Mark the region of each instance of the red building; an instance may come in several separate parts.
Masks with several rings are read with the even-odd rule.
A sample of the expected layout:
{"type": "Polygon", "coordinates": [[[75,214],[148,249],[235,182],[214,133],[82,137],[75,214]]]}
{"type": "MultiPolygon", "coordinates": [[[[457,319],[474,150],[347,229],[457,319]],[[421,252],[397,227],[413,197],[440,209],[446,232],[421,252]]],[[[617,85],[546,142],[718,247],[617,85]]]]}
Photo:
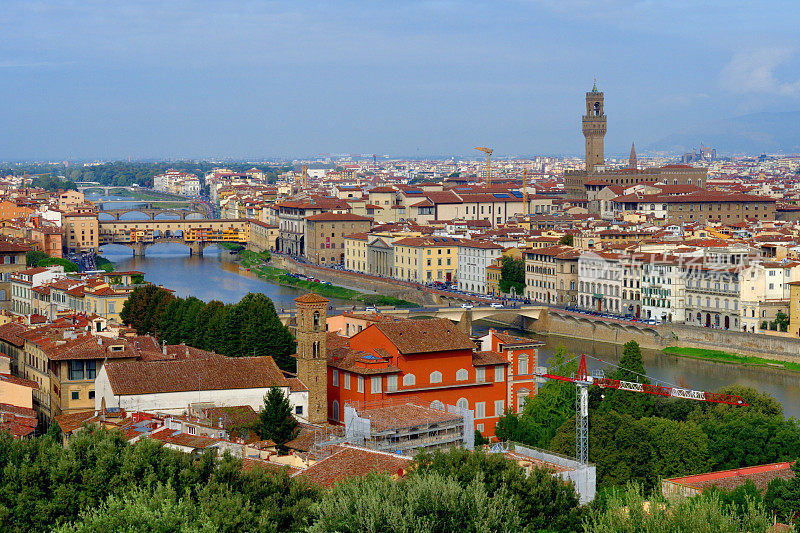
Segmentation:
{"type": "Polygon", "coordinates": [[[536,341],[490,333],[487,345],[497,349],[478,350],[476,344],[448,319],[404,320],[376,322],[349,338],[330,333],[327,338],[328,384],[328,418],[331,423],[344,423],[344,405],[349,402],[362,403],[386,399],[413,398],[422,404],[444,409],[447,404],[471,410],[475,417],[475,428],[488,437],[494,437],[496,422],[508,406],[516,407],[515,399],[527,385],[528,395],[536,393],[532,374],[536,364],[536,341]],[[528,355],[525,377],[515,375],[521,369],[516,358],[523,353],[528,355]]]}

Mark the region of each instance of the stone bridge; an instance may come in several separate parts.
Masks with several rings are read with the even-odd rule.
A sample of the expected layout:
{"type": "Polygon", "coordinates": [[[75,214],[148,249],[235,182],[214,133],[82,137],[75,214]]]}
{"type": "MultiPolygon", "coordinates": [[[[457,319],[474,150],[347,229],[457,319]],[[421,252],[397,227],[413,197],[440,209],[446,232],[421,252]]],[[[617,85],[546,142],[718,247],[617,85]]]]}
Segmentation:
{"type": "Polygon", "coordinates": [[[180,220],[170,219],[166,220],[127,220],[99,221],[99,245],[116,244],[131,248],[136,256],[144,256],[147,248],[153,245],[163,243],[181,243],[189,247],[191,255],[201,255],[206,246],[217,243],[228,242],[246,245],[249,240],[249,221],[245,219],[184,219],[180,220]]]}
{"type": "MultiPolygon", "coordinates": [[[[546,320],[548,308],[540,306],[523,306],[515,308],[494,308],[487,306],[476,307],[469,309],[458,307],[394,308],[379,308],[379,314],[411,319],[418,318],[446,318],[459,325],[460,329],[466,333],[471,334],[473,320],[490,320],[521,329],[529,329],[533,322],[546,320]]],[[[288,326],[294,324],[295,310],[278,315],[282,322],[288,326]]],[[[349,311],[353,308],[335,308],[332,313],[349,311]]]]}
{"type": "Polygon", "coordinates": [[[110,186],[102,185],[98,182],[76,182],[76,187],[79,192],[85,193],[90,190],[94,190],[101,191],[105,195],[109,195],[111,190],[116,190],[123,189],[128,191],[140,189],[128,186],[110,186]]]}
{"type": "Polygon", "coordinates": [[[110,215],[116,220],[121,220],[121,216],[127,213],[141,213],[145,215],[151,220],[156,220],[156,216],[163,214],[177,215],[182,220],[186,219],[190,215],[199,215],[199,217],[194,217],[194,220],[198,218],[203,219],[207,216],[203,210],[191,209],[156,209],[142,207],[144,208],[114,209],[116,210],[101,210],[100,213],[110,215]]]}

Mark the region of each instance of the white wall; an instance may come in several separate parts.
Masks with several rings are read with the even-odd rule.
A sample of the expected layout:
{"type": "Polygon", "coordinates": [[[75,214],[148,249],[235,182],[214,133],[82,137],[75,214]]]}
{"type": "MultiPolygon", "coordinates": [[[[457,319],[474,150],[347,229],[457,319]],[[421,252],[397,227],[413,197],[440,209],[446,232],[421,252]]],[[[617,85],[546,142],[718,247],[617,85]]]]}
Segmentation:
{"type": "MultiPolygon", "coordinates": [[[[269,391],[269,387],[242,389],[209,390],[130,395],[115,395],[113,391],[104,366],[99,372],[95,381],[95,409],[100,410],[103,398],[107,408],[118,407],[131,411],[157,411],[170,414],[180,414],[187,410],[190,404],[201,402],[212,402],[217,406],[232,406],[249,405],[258,412],[263,406],[263,398],[269,391]]],[[[290,393],[288,387],[282,387],[283,392],[288,398],[294,414],[297,405],[303,406],[303,417],[307,416],[308,408],[308,391],[290,393]]]]}

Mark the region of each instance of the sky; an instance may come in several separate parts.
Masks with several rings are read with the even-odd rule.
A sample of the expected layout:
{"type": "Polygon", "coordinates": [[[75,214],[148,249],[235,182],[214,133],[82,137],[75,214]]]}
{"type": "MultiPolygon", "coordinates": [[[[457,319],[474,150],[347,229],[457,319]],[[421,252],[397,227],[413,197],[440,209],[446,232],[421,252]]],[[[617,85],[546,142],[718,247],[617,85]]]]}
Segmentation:
{"type": "Polygon", "coordinates": [[[581,154],[584,148],[579,120],[594,79],[604,93],[608,127],[606,154],[628,154],[632,140],[643,146],[692,124],[746,113],[800,110],[800,3],[795,1],[518,0],[514,1],[246,1],[66,1],[2,0],[0,22],[0,160],[48,159],[239,158],[296,158],[328,153],[372,153],[396,156],[459,155],[481,156],[472,147],[491,146],[498,155],[581,154]]]}

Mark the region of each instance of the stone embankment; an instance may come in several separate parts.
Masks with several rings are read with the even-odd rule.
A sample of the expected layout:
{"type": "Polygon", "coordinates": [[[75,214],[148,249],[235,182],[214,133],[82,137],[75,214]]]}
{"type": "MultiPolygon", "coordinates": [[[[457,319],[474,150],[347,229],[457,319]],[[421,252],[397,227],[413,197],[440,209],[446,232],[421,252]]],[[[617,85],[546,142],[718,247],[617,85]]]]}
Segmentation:
{"type": "Polygon", "coordinates": [[[548,312],[547,319],[531,322],[531,331],[545,335],[555,335],[620,345],[632,340],[644,348],[660,350],[668,346],[676,346],[719,350],[744,355],[794,362],[800,362],[800,339],[699,327],[669,323],[650,325],[607,319],[551,308],[548,312]]]}

